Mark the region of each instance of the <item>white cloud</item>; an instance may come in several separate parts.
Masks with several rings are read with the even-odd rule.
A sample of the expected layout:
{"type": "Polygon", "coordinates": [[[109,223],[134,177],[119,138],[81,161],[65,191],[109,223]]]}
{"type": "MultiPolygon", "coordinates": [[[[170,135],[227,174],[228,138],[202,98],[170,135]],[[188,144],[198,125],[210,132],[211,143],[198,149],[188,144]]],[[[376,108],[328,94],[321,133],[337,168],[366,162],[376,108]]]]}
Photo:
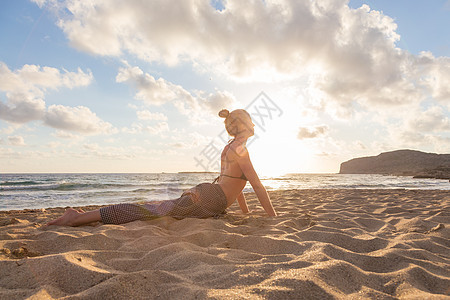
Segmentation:
{"type": "MultiPolygon", "coordinates": [[[[182,87],[174,84],[162,78],[156,79],[148,73],[144,73],[139,67],[128,67],[126,68],[120,68],[115,80],[118,82],[126,82],[136,89],[135,98],[149,105],[160,105],[168,103],[172,103],[177,108],[179,112],[189,117],[190,121],[201,122],[205,115],[216,115],[221,108],[232,106],[235,101],[234,97],[230,93],[218,91],[214,93],[206,94],[202,92],[197,92],[194,96],[182,87]]],[[[141,116],[145,116],[145,112],[141,116]]]]}
{"type": "Polygon", "coordinates": [[[186,149],[192,148],[187,144],[183,142],[175,142],[177,143],[172,143],[168,145],[170,149],[171,148],[186,149]]]}
{"type": "Polygon", "coordinates": [[[420,79],[422,84],[427,87],[433,98],[450,104],[450,57],[440,57],[436,58],[429,52],[422,52],[416,59],[416,76],[420,79]]]}
{"type": "Polygon", "coordinates": [[[97,117],[89,108],[81,106],[75,107],[70,107],[59,105],[51,105],[49,108],[44,120],[45,124],[54,128],[88,134],[111,133],[113,132],[113,128],[111,124],[104,121],[97,117]]]}
{"type": "Polygon", "coordinates": [[[445,153],[448,153],[448,149],[450,149],[450,137],[446,137],[433,134],[424,134],[419,132],[413,131],[404,130],[400,130],[391,134],[394,142],[390,142],[391,148],[398,148],[421,149],[425,151],[445,153]]]}
{"type": "Polygon", "coordinates": [[[146,126],[144,127],[144,131],[154,135],[163,133],[169,131],[169,127],[167,122],[160,122],[154,126],[146,126]]]}
{"type": "Polygon", "coordinates": [[[61,146],[62,144],[59,142],[49,142],[47,145],[47,147],[52,148],[57,148],[61,146]]]}
{"type": "MultiPolygon", "coordinates": [[[[394,19],[365,5],[351,10],[347,0],[301,1],[294,0],[246,1],[233,0],[223,1],[223,8],[219,12],[207,1],[188,0],[184,1],[166,0],[146,1],[134,0],[124,1],[114,0],[108,1],[34,0],[40,7],[58,8],[58,23],[74,47],[91,54],[124,57],[129,54],[148,62],[164,63],[170,66],[189,63],[195,68],[219,73],[229,78],[260,79],[269,73],[275,75],[267,77],[266,82],[274,78],[289,79],[288,85],[298,87],[302,105],[312,115],[323,116],[323,112],[346,119],[355,119],[363,113],[371,116],[371,120],[389,133],[382,145],[433,145],[444,149],[447,139],[443,133],[448,132],[450,101],[450,57],[434,57],[429,51],[416,55],[396,47],[400,39],[394,19]]],[[[222,107],[230,107],[234,97],[220,90],[210,94],[187,90],[163,78],[156,78],[137,67],[128,66],[119,70],[115,81],[130,84],[135,90],[135,98],[148,105],[172,105],[192,121],[201,121],[206,114],[215,115],[222,107]]],[[[19,107],[12,118],[24,122],[29,118],[39,120],[42,109],[36,99],[42,99],[48,78],[55,76],[53,70],[36,69],[46,75],[38,81],[27,75],[38,91],[25,108],[19,107]],[[34,113],[21,113],[29,109],[34,113]]],[[[315,137],[326,137],[329,133],[329,127],[321,126],[299,128],[298,138],[306,142],[321,141],[315,137]]],[[[169,130],[162,121],[159,125],[151,127],[136,123],[127,131],[134,132],[146,131],[160,134],[169,130]]],[[[24,86],[17,71],[17,76],[8,77],[3,86],[24,86]]],[[[159,118],[144,111],[137,112],[139,120],[159,118]]],[[[12,112],[15,104],[11,101],[6,107],[12,112]]],[[[1,119],[13,113],[0,115],[1,119]]]]}
{"type": "Polygon", "coordinates": [[[414,114],[410,114],[410,118],[407,122],[407,128],[412,131],[427,132],[438,132],[445,131],[450,132],[450,119],[446,115],[441,107],[433,106],[422,112],[418,112],[414,114]]]}
{"type": "Polygon", "coordinates": [[[42,119],[45,114],[45,102],[41,99],[33,98],[26,94],[14,93],[9,94],[8,101],[6,104],[0,101],[0,119],[17,124],[25,123],[31,121],[38,120],[42,119]]]}
{"type": "Polygon", "coordinates": [[[91,145],[87,144],[83,146],[87,151],[83,153],[77,153],[73,155],[82,158],[90,158],[94,157],[99,159],[114,160],[129,160],[137,157],[136,153],[134,148],[112,147],[100,147],[96,144],[91,145]]]}
{"type": "Polygon", "coordinates": [[[100,149],[99,145],[97,144],[84,144],[83,147],[84,148],[88,150],[92,150],[92,151],[100,149]]]}
{"type": "Polygon", "coordinates": [[[24,146],[26,145],[23,137],[21,136],[8,136],[8,143],[13,146],[24,146]]]}
{"type": "Polygon", "coordinates": [[[19,72],[12,72],[5,63],[1,62],[0,63],[0,89],[1,91],[10,92],[17,92],[21,91],[28,90],[31,88],[33,88],[33,84],[28,84],[22,79],[18,73],[19,72]]]}
{"type": "Polygon", "coordinates": [[[431,143],[432,141],[434,151],[438,153],[448,153],[450,148],[450,137],[437,136],[433,136],[432,138],[431,136],[431,143]]]}
{"type": "MultiPolygon", "coordinates": [[[[17,124],[12,124],[7,127],[5,128],[0,128],[0,133],[7,134],[11,134],[17,129],[21,126],[17,124]]],[[[1,109],[0,112],[2,111],[1,109]]]]}
{"type": "Polygon", "coordinates": [[[151,120],[162,121],[166,121],[168,120],[167,116],[162,113],[157,113],[159,112],[153,113],[147,110],[142,110],[144,111],[137,111],[137,116],[139,120],[151,120]]]}
{"type": "MultiPolygon", "coordinates": [[[[323,102],[334,102],[341,106],[342,114],[353,109],[351,104],[355,101],[364,106],[393,106],[422,101],[428,93],[443,101],[450,101],[450,77],[448,58],[430,58],[425,67],[422,58],[395,47],[400,38],[396,31],[398,26],[393,19],[364,5],[357,9],[350,9],[347,0],[329,1],[300,1],[294,0],[248,1],[232,0],[224,1],[222,10],[218,11],[207,1],[186,0],[181,2],[173,0],[145,1],[136,0],[122,1],[118,0],[81,2],[71,1],[35,0],[42,7],[58,8],[59,25],[75,48],[92,54],[115,56],[130,53],[143,60],[151,62],[165,62],[168,66],[187,61],[196,66],[222,72],[227,75],[242,77],[276,73],[296,78],[307,73],[310,77],[309,88],[320,92],[323,102]],[[420,75],[415,71],[422,66],[420,75]]],[[[117,80],[121,82],[133,79],[139,91],[135,96],[157,105],[184,96],[186,101],[192,101],[191,96],[182,89],[161,79],[146,76],[138,69],[123,70],[117,80]]]]}
{"type": "Polygon", "coordinates": [[[307,127],[300,127],[298,133],[297,138],[301,140],[306,139],[311,139],[323,136],[327,134],[330,128],[326,125],[319,125],[321,126],[307,127]]]}
{"type": "Polygon", "coordinates": [[[47,111],[43,98],[47,89],[56,89],[62,87],[71,88],[89,85],[93,79],[92,73],[89,71],[86,73],[79,69],[75,72],[66,71],[62,72],[55,68],[49,67],[42,67],[35,65],[24,65],[20,70],[12,71],[2,62],[0,62],[0,91],[6,92],[7,99],[6,103],[0,101],[0,118],[9,122],[17,124],[22,124],[27,122],[39,120],[52,127],[67,130],[71,130],[88,134],[103,132],[111,129],[111,125],[98,119],[88,108],[71,108],[60,106],[50,106],[47,111]]]}
{"type": "Polygon", "coordinates": [[[131,67],[127,68],[120,68],[115,80],[118,82],[126,82],[133,86],[137,91],[135,98],[152,105],[161,105],[179,98],[189,97],[190,95],[180,86],[168,82],[162,78],[156,79],[149,74],[145,73],[138,67],[131,67]]]}
{"type": "Polygon", "coordinates": [[[81,138],[81,136],[65,131],[61,130],[57,130],[56,132],[52,134],[53,136],[64,139],[76,140],[81,138]]]}
{"type": "Polygon", "coordinates": [[[425,151],[446,153],[450,149],[449,145],[450,135],[450,121],[449,112],[442,106],[432,105],[425,108],[412,106],[402,112],[398,110],[395,113],[387,111],[381,113],[387,115],[386,119],[379,120],[382,132],[378,140],[384,145],[385,150],[390,150],[402,148],[415,149],[421,149],[425,151]]]}
{"type": "Polygon", "coordinates": [[[169,132],[170,130],[169,126],[167,122],[158,122],[158,123],[152,126],[139,123],[133,123],[131,127],[132,128],[123,128],[122,131],[131,134],[137,134],[145,132],[150,134],[153,135],[161,135],[166,132],[169,132]]]}
{"type": "Polygon", "coordinates": [[[22,68],[12,72],[5,63],[0,62],[0,91],[17,93],[20,92],[27,92],[38,93],[41,97],[46,89],[56,89],[60,87],[74,88],[80,86],[87,86],[92,82],[93,78],[91,71],[85,72],[78,68],[77,72],[71,72],[64,70],[64,72],[52,67],[33,65],[24,65],[22,68]]]}
{"type": "Polygon", "coordinates": [[[411,116],[400,121],[394,124],[390,124],[386,126],[386,135],[382,142],[385,146],[386,150],[401,149],[414,149],[431,152],[448,153],[448,149],[450,149],[450,131],[448,118],[441,114],[440,108],[431,107],[425,111],[425,115],[415,114],[413,111],[411,116]]]}
{"type": "Polygon", "coordinates": [[[401,148],[418,149],[432,152],[447,153],[450,148],[450,119],[446,110],[440,106],[431,106],[425,109],[419,108],[413,108],[399,115],[397,119],[391,123],[385,124],[387,134],[384,143],[390,145],[389,150],[401,148]]]}
{"type": "Polygon", "coordinates": [[[21,153],[13,150],[9,148],[0,148],[0,157],[3,158],[20,158],[22,157],[21,153]]]}
{"type": "Polygon", "coordinates": [[[0,62],[0,91],[6,92],[7,99],[6,103],[0,101],[0,119],[17,124],[22,124],[27,122],[39,120],[44,122],[44,124],[54,128],[88,134],[109,133],[113,132],[112,125],[103,121],[86,107],[70,107],[59,105],[52,105],[47,108],[43,99],[47,89],[57,89],[61,87],[71,88],[89,85],[93,79],[93,74],[89,71],[86,73],[79,68],[76,72],[62,71],[51,67],[32,65],[24,65],[20,70],[12,71],[2,62],[0,62]]]}
{"type": "Polygon", "coordinates": [[[200,146],[205,146],[211,142],[212,138],[211,136],[206,136],[197,132],[188,131],[188,132],[184,129],[179,130],[175,129],[170,132],[170,139],[175,142],[170,142],[165,145],[169,148],[173,147],[177,148],[190,149],[200,146]]]}
{"type": "Polygon", "coordinates": [[[220,110],[226,108],[230,109],[236,102],[235,98],[231,93],[224,91],[216,91],[216,92],[205,95],[201,93],[196,97],[200,103],[200,105],[205,107],[208,111],[214,115],[217,115],[220,110]]]}

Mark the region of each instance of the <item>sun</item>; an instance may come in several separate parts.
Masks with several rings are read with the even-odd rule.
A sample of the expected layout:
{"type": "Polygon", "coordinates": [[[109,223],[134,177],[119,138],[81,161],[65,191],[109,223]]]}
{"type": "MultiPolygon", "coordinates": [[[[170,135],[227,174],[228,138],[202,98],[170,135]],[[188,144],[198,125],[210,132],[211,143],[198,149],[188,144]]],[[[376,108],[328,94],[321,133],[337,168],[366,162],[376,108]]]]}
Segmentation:
{"type": "Polygon", "coordinates": [[[309,148],[305,147],[296,139],[292,139],[287,136],[276,135],[272,136],[269,134],[256,140],[249,145],[249,151],[252,162],[257,173],[263,177],[278,177],[290,173],[301,173],[306,171],[306,165],[310,168],[308,161],[311,161],[315,156],[309,148]]]}

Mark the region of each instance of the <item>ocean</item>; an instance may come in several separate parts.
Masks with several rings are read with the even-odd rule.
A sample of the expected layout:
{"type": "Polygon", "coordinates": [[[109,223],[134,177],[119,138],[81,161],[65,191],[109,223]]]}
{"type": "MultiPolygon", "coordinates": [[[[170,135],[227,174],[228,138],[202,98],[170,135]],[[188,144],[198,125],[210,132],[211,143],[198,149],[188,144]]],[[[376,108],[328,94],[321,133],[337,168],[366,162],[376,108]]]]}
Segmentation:
{"type": "MultiPolygon", "coordinates": [[[[0,210],[36,209],[40,208],[93,205],[98,205],[172,199],[179,197],[183,191],[203,182],[212,182],[218,173],[158,173],[136,174],[57,174],[0,174],[0,210]]],[[[425,179],[416,179],[404,176],[364,175],[334,174],[288,174],[277,177],[261,177],[262,182],[268,190],[311,189],[424,189],[450,190],[450,184],[449,180],[425,179]]],[[[249,182],[243,192],[253,191],[249,182]]]]}

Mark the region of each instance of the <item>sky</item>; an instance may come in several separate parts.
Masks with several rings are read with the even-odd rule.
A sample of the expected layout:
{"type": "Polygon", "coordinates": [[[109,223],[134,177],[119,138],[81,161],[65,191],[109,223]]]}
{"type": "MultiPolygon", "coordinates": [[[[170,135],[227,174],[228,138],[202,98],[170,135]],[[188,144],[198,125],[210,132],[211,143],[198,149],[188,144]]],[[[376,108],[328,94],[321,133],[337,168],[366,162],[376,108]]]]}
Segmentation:
{"type": "Polygon", "coordinates": [[[410,149],[436,153],[450,153],[450,0],[381,0],[376,1],[354,0],[291,0],[241,1],[159,0],[153,1],[89,0],[1,0],[0,5],[0,173],[170,172],[191,171],[216,171],[221,147],[229,140],[218,112],[222,109],[247,108],[255,123],[255,136],[247,142],[250,156],[258,175],[276,176],[288,173],[338,173],[340,163],[355,157],[368,156],[400,149],[410,149]]]}

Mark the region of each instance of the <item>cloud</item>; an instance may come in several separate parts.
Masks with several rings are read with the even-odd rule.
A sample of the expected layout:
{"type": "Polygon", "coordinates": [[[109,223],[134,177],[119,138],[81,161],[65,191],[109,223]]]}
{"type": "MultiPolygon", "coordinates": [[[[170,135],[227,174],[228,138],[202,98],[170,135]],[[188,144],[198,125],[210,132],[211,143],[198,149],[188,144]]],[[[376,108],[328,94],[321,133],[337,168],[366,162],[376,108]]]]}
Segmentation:
{"type": "Polygon", "coordinates": [[[4,62],[0,62],[0,90],[2,91],[16,93],[23,92],[38,93],[41,97],[46,89],[56,89],[60,87],[74,88],[80,86],[87,86],[92,82],[93,78],[91,71],[85,72],[78,68],[77,72],[61,71],[55,68],[45,66],[43,67],[36,65],[25,65],[20,69],[12,72],[4,62]]]}
{"type": "Polygon", "coordinates": [[[83,153],[77,153],[76,156],[81,157],[90,158],[94,156],[95,158],[109,160],[128,160],[136,158],[138,153],[142,152],[142,148],[138,147],[101,147],[97,144],[84,144],[83,147],[86,151],[83,153]]]}
{"type": "Polygon", "coordinates": [[[154,126],[146,126],[142,129],[147,132],[154,135],[163,133],[169,131],[169,127],[167,122],[160,122],[154,126]]]}
{"type": "Polygon", "coordinates": [[[56,132],[52,134],[54,136],[59,138],[72,140],[76,140],[81,138],[81,136],[65,131],[61,130],[57,130],[56,132]]]}
{"type": "Polygon", "coordinates": [[[191,148],[191,145],[189,145],[183,142],[175,142],[177,143],[172,143],[168,145],[170,149],[171,148],[183,149],[187,149],[191,148]]]}
{"type": "Polygon", "coordinates": [[[161,105],[179,98],[190,97],[189,93],[185,91],[182,87],[168,82],[162,78],[156,79],[149,74],[145,73],[138,67],[131,67],[127,68],[120,68],[115,80],[118,82],[126,82],[133,86],[137,91],[135,98],[143,101],[151,105],[161,105]]]}
{"type": "Polygon", "coordinates": [[[416,77],[419,78],[422,85],[426,86],[428,90],[431,94],[433,98],[443,102],[450,104],[450,57],[440,57],[436,58],[429,52],[422,52],[416,59],[416,77]]]}
{"type": "Polygon", "coordinates": [[[9,148],[0,148],[0,158],[22,158],[22,154],[19,152],[13,150],[9,148]]]}
{"type": "Polygon", "coordinates": [[[213,116],[217,116],[219,111],[224,108],[229,108],[235,106],[236,101],[233,95],[225,91],[216,91],[213,93],[206,93],[198,91],[195,94],[185,98],[177,99],[173,103],[180,113],[187,116],[193,122],[201,124],[205,122],[206,118],[213,116]]]}
{"type": "Polygon", "coordinates": [[[61,146],[62,144],[59,142],[49,142],[48,144],[47,142],[47,147],[50,148],[57,148],[61,146]]]}
{"type": "Polygon", "coordinates": [[[50,105],[44,119],[45,124],[54,128],[88,134],[109,133],[113,132],[113,128],[111,124],[104,121],[97,117],[95,113],[91,112],[87,107],[82,106],[74,107],[70,107],[59,105],[50,105]]]}
{"type": "Polygon", "coordinates": [[[174,142],[170,142],[166,144],[169,148],[173,147],[181,149],[192,149],[199,146],[205,146],[211,142],[212,137],[204,135],[194,131],[195,132],[191,131],[187,132],[184,128],[180,130],[178,129],[171,130],[170,139],[174,142]]]}
{"type": "Polygon", "coordinates": [[[26,145],[23,137],[21,136],[8,136],[8,143],[13,146],[24,146],[26,145]]]}
{"type": "Polygon", "coordinates": [[[92,151],[100,149],[99,145],[97,144],[85,144],[84,143],[83,148],[88,150],[92,150],[92,151]]]}
{"type": "Polygon", "coordinates": [[[162,113],[157,113],[159,112],[153,113],[147,110],[142,110],[144,111],[137,111],[137,116],[139,120],[151,120],[162,121],[166,121],[168,120],[167,116],[162,113]]]}
{"type": "MultiPolygon", "coordinates": [[[[319,97],[322,104],[335,103],[343,116],[356,108],[354,102],[364,107],[389,107],[421,102],[430,94],[439,101],[450,102],[450,65],[448,57],[435,58],[429,55],[414,55],[395,46],[400,39],[395,21],[390,17],[365,5],[355,9],[349,8],[347,0],[327,1],[303,1],[291,0],[251,1],[227,0],[218,10],[208,1],[185,0],[181,2],[173,0],[145,1],[136,0],[122,1],[118,0],[85,2],[45,0],[34,0],[39,6],[57,10],[58,24],[65,33],[73,47],[95,55],[120,56],[131,54],[144,61],[164,63],[170,66],[187,62],[194,66],[208,69],[235,78],[250,78],[276,74],[293,79],[306,75],[309,79],[308,88],[311,97],[319,97]]],[[[132,79],[139,91],[135,96],[156,105],[168,102],[175,98],[185,97],[185,103],[193,100],[184,90],[161,79],[146,76],[138,69],[129,70],[117,79],[122,82],[132,79]]]]}
{"type": "MultiPolygon", "coordinates": [[[[5,134],[12,134],[16,129],[20,127],[21,126],[16,124],[13,124],[9,125],[10,126],[4,128],[0,128],[0,133],[5,134]]],[[[0,112],[2,111],[1,109],[0,112]]]]}
{"type": "Polygon", "coordinates": [[[450,148],[450,121],[443,107],[432,106],[422,111],[418,109],[410,111],[408,116],[400,119],[396,122],[386,125],[385,130],[386,133],[382,140],[386,150],[401,149],[414,149],[431,152],[447,153],[450,148]]]}
{"type": "Polygon", "coordinates": [[[7,103],[0,102],[0,119],[17,124],[21,124],[32,121],[42,119],[45,114],[45,103],[42,99],[38,99],[30,97],[30,95],[17,93],[14,93],[9,95],[7,103]]]}
{"type": "Polygon", "coordinates": [[[446,115],[442,108],[437,106],[433,106],[422,112],[420,111],[416,113],[410,115],[409,119],[407,122],[407,128],[412,131],[427,132],[439,132],[446,131],[450,133],[450,119],[446,115]]]}
{"type": "Polygon", "coordinates": [[[156,79],[148,73],[144,73],[139,67],[129,67],[125,68],[120,68],[115,80],[118,82],[125,82],[132,86],[136,91],[135,98],[149,105],[153,105],[157,106],[169,103],[173,104],[177,108],[179,112],[189,117],[190,121],[201,122],[205,115],[215,115],[222,108],[232,106],[235,101],[234,96],[227,92],[218,91],[209,94],[199,91],[195,94],[192,94],[179,85],[176,85],[162,78],[156,79]]]}
{"type": "Polygon", "coordinates": [[[445,153],[450,149],[450,119],[447,112],[443,107],[434,105],[424,109],[416,108],[406,112],[395,122],[391,124],[386,124],[386,128],[387,134],[385,143],[390,145],[390,149],[403,148],[422,149],[426,151],[445,153]]]}
{"type": "Polygon", "coordinates": [[[0,62],[0,91],[6,92],[7,103],[0,101],[0,118],[9,122],[17,124],[21,124],[32,121],[45,119],[47,113],[44,98],[45,92],[49,89],[57,89],[61,87],[72,88],[79,86],[85,86],[91,83],[93,76],[90,70],[86,73],[79,69],[75,72],[63,71],[51,67],[32,65],[24,65],[22,68],[12,72],[5,63],[0,62]]]}
{"type": "Polygon", "coordinates": [[[214,93],[210,93],[206,95],[201,94],[199,98],[201,103],[213,114],[216,115],[221,109],[225,108],[229,108],[233,106],[233,105],[236,101],[233,95],[230,93],[226,91],[217,91],[214,93]]]}
{"type": "Polygon", "coordinates": [[[86,107],[81,106],[77,107],[71,107],[59,105],[52,105],[47,108],[43,99],[48,89],[57,89],[61,87],[70,88],[89,85],[93,79],[91,71],[85,72],[78,68],[77,72],[61,71],[55,68],[45,66],[43,67],[36,65],[25,65],[20,69],[12,71],[2,62],[0,62],[0,91],[6,92],[7,102],[0,101],[0,118],[9,122],[17,124],[21,124],[36,120],[41,121],[46,125],[54,128],[86,134],[110,133],[113,132],[112,125],[100,119],[86,107]]]}
{"type": "Polygon", "coordinates": [[[450,149],[450,137],[447,137],[430,133],[424,133],[416,131],[406,129],[402,128],[392,128],[389,130],[390,138],[389,145],[389,149],[401,148],[418,149],[423,149],[427,151],[444,153],[448,153],[448,149],[450,149]]]}
{"type": "Polygon", "coordinates": [[[329,131],[329,127],[326,125],[319,125],[321,126],[309,127],[300,127],[298,133],[297,138],[301,140],[306,139],[311,139],[326,135],[329,131]]]}
{"type": "Polygon", "coordinates": [[[169,132],[170,130],[169,126],[167,122],[158,122],[158,123],[152,126],[139,123],[133,123],[131,127],[132,128],[123,128],[122,131],[127,133],[130,134],[138,134],[144,132],[148,133],[152,135],[161,135],[166,132],[169,132]]]}
{"type": "Polygon", "coordinates": [[[65,71],[62,73],[58,69],[46,66],[42,67],[35,65],[24,65],[21,70],[16,71],[17,76],[22,80],[28,85],[32,85],[36,87],[47,88],[55,89],[59,87],[66,87],[71,88],[79,86],[85,86],[89,85],[92,79],[92,72],[84,73],[79,67],[76,73],[72,72],[65,71]]]}

